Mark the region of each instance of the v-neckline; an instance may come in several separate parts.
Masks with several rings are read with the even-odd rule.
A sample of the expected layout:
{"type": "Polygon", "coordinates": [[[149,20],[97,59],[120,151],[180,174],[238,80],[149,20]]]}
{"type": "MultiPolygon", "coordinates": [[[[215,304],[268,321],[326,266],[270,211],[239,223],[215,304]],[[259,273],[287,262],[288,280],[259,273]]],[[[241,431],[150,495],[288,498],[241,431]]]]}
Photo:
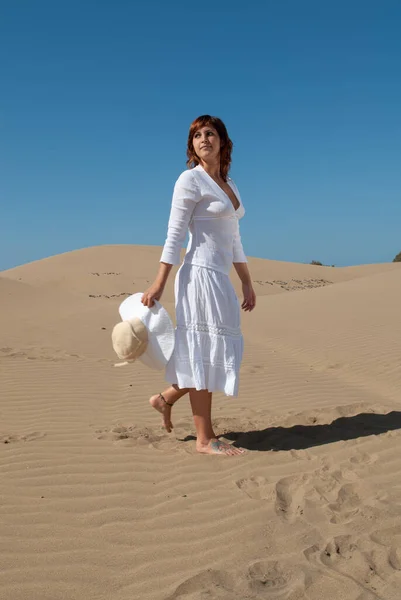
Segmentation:
{"type": "Polygon", "coordinates": [[[233,189],[231,185],[227,182],[231,189],[234,195],[238,202],[238,208],[236,209],[230,197],[220,185],[215,181],[213,177],[212,178],[203,167],[200,164],[196,166],[199,167],[208,177],[221,191],[228,199],[235,213],[237,213],[241,207],[241,203],[239,199],[233,189]]]}

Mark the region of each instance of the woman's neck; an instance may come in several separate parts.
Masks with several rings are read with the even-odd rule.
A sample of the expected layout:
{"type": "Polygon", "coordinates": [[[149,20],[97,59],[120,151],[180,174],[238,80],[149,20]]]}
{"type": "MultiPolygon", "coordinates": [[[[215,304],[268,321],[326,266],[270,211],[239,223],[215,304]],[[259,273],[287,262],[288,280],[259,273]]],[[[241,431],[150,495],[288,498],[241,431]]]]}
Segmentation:
{"type": "Polygon", "coordinates": [[[220,164],[218,160],[218,162],[208,163],[204,161],[201,161],[201,165],[206,172],[213,178],[219,180],[221,179],[220,170],[220,164]]]}

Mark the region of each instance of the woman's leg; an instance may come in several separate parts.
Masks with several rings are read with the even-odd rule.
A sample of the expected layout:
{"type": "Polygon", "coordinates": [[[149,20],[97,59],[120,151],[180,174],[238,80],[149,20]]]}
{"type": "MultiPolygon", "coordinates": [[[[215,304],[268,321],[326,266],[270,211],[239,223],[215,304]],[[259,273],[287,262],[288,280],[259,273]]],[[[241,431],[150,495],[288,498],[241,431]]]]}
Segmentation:
{"type": "Polygon", "coordinates": [[[217,440],[216,436],[213,430],[211,417],[212,393],[207,390],[197,390],[192,387],[189,391],[192,410],[197,436],[196,448],[198,452],[209,454],[218,454],[235,455],[242,454],[246,451],[240,448],[237,448],[228,443],[217,440]]]}
{"type": "Polygon", "coordinates": [[[157,394],[150,397],[149,401],[152,407],[159,411],[163,416],[163,424],[169,434],[173,427],[171,420],[171,412],[172,406],[175,402],[189,391],[189,388],[184,388],[180,389],[176,384],[172,384],[161,394],[157,394]]]}

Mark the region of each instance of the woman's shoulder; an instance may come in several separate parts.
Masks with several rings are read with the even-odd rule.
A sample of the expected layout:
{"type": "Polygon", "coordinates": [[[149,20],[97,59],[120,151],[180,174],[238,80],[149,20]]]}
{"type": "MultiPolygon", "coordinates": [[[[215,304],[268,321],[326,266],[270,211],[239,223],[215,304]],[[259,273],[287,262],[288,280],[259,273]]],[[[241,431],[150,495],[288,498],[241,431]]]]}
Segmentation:
{"type": "Polygon", "coordinates": [[[195,168],[190,168],[183,171],[178,177],[176,181],[176,186],[188,188],[199,193],[201,189],[202,182],[200,178],[200,174],[199,170],[195,168]]]}
{"type": "Polygon", "coordinates": [[[178,177],[175,183],[175,192],[187,195],[196,201],[200,200],[201,196],[200,186],[196,176],[195,177],[194,169],[185,169],[178,177]]]}
{"type": "Polygon", "coordinates": [[[181,172],[176,181],[176,184],[187,185],[185,186],[190,185],[192,186],[197,184],[197,179],[195,176],[195,169],[191,168],[185,170],[181,172]]]}

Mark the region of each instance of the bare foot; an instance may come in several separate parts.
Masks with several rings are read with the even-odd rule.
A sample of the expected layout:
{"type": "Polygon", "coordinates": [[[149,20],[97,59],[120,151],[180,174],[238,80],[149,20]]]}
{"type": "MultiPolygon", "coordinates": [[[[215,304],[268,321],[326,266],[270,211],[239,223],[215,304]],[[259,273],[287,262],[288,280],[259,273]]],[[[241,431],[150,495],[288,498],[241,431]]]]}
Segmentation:
{"type": "Polygon", "coordinates": [[[211,439],[208,444],[201,444],[197,443],[196,450],[201,453],[208,454],[213,454],[236,455],[245,454],[246,450],[242,448],[238,448],[232,445],[217,439],[211,439]]]}
{"type": "Polygon", "coordinates": [[[160,394],[158,394],[150,397],[149,401],[152,407],[162,414],[163,418],[163,425],[169,434],[173,428],[173,425],[171,421],[171,410],[172,406],[166,403],[162,398],[160,394]]]}

